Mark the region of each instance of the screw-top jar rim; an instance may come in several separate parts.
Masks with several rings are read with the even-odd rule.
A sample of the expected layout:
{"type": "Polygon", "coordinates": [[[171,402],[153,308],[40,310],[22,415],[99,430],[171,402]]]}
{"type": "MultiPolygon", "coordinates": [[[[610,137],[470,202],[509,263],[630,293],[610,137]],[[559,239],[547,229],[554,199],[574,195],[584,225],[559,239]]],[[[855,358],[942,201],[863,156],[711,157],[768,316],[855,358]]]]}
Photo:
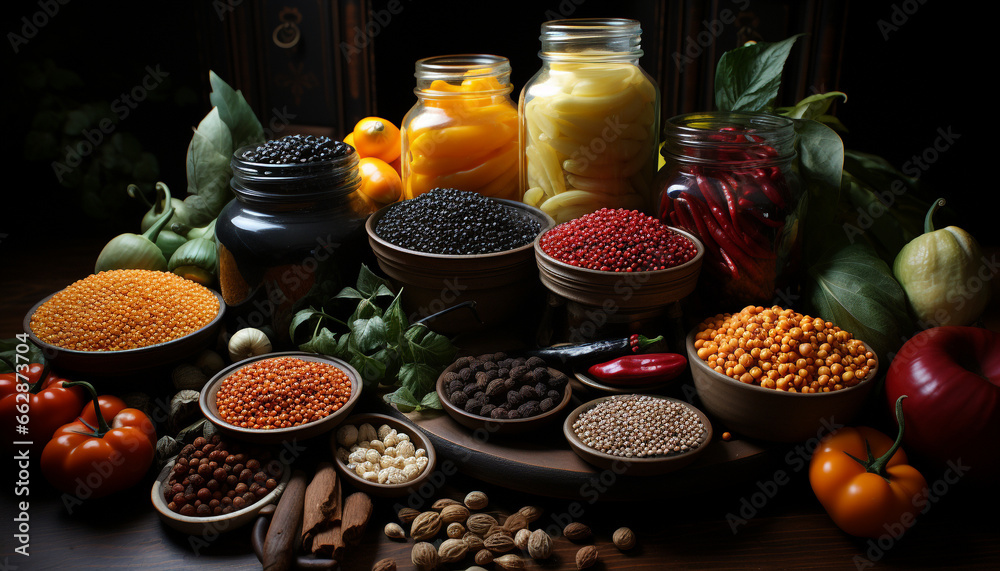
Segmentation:
{"type": "MultiPolygon", "coordinates": [[[[723,147],[735,151],[753,151],[767,146],[768,152],[749,162],[765,164],[788,161],[795,157],[794,141],[795,137],[794,122],[789,118],[766,113],[716,111],[718,112],[696,112],[676,116],[666,121],[663,133],[663,146],[661,154],[666,158],[689,163],[719,163],[718,154],[713,152],[702,154],[701,150],[712,151],[723,147]]],[[[745,164],[749,161],[744,158],[732,161],[745,164]]]]}
{"type": "Polygon", "coordinates": [[[459,84],[469,79],[496,78],[501,88],[497,89],[477,91],[476,95],[506,95],[514,89],[510,82],[511,65],[508,58],[490,54],[453,54],[423,58],[416,61],[414,75],[418,81],[414,92],[418,95],[428,95],[436,97],[468,97],[468,93],[438,90],[431,87],[435,81],[443,81],[450,84],[459,84]]]}
{"type": "Polygon", "coordinates": [[[640,47],[641,26],[638,20],[619,18],[580,18],[547,21],[541,25],[541,50],[538,54],[541,59],[547,61],[551,60],[568,61],[577,60],[614,62],[621,61],[632,61],[644,55],[640,47]]]}
{"type": "Polygon", "coordinates": [[[258,145],[250,145],[235,150],[230,163],[233,174],[231,187],[239,200],[246,202],[274,204],[292,204],[307,199],[331,198],[336,199],[353,193],[360,187],[359,156],[353,148],[343,155],[326,160],[294,164],[275,164],[252,162],[242,158],[258,145]]]}

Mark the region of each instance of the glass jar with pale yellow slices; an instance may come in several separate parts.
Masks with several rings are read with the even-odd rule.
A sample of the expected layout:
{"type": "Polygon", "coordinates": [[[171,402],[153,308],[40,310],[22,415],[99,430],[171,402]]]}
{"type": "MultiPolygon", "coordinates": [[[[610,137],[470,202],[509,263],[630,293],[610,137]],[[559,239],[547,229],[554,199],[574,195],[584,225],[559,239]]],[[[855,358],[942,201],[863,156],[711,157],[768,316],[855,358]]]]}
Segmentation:
{"type": "Polygon", "coordinates": [[[470,54],[439,56],[416,61],[416,104],[403,118],[401,132],[403,153],[401,164],[404,199],[409,199],[435,188],[449,188],[476,192],[489,197],[516,200],[520,198],[518,175],[518,111],[511,98],[510,64],[507,58],[493,55],[470,54]]]}
{"type": "Polygon", "coordinates": [[[653,180],[656,174],[660,94],[655,82],[639,67],[641,29],[638,21],[623,19],[573,19],[545,22],[541,28],[541,68],[522,90],[519,101],[521,158],[520,171],[521,200],[541,209],[559,223],[605,208],[624,208],[651,213],[653,206],[653,180]]]}

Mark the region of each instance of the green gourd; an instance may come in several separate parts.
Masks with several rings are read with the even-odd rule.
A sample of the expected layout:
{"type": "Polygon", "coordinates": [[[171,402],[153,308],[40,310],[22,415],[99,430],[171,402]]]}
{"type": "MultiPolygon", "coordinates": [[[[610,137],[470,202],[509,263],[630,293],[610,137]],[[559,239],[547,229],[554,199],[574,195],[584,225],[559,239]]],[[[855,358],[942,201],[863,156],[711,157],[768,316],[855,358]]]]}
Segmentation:
{"type": "Polygon", "coordinates": [[[162,252],[155,242],[160,233],[169,221],[173,213],[173,204],[167,203],[166,209],[150,228],[140,235],[129,233],[122,234],[114,238],[105,245],[98,257],[95,267],[95,273],[108,270],[123,269],[139,269],[163,271],[167,270],[167,261],[162,252]]]}
{"type": "Polygon", "coordinates": [[[989,300],[990,289],[979,275],[983,266],[983,255],[977,241],[963,229],[953,226],[934,230],[932,218],[937,209],[945,204],[944,199],[939,199],[930,208],[925,218],[925,233],[906,244],[894,260],[893,273],[906,293],[909,304],[921,326],[968,325],[975,321],[985,308],[989,300]]]}
{"type": "Polygon", "coordinates": [[[181,276],[204,285],[209,285],[215,281],[218,271],[218,256],[215,241],[204,237],[197,237],[184,243],[171,257],[167,265],[167,269],[181,276]]]}

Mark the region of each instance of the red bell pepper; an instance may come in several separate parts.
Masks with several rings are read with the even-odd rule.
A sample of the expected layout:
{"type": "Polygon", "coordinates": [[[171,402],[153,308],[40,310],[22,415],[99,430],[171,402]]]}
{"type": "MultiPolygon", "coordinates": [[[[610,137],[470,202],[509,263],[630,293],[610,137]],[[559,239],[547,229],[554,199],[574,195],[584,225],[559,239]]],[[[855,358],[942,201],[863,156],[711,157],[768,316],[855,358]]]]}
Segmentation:
{"type": "Polygon", "coordinates": [[[671,353],[648,353],[650,354],[627,355],[605,362],[593,365],[588,368],[588,373],[593,379],[607,384],[635,386],[667,381],[677,377],[685,368],[688,360],[683,355],[671,353]]]}
{"type": "Polygon", "coordinates": [[[83,499],[102,497],[133,486],[141,480],[153,462],[157,437],[153,423],[143,412],[132,408],[119,408],[117,402],[103,408],[92,386],[84,382],[73,383],[85,387],[92,396],[95,427],[83,418],[85,411],[81,411],[79,420],[64,425],[57,430],[42,452],[40,464],[43,475],[56,489],[83,499]]]}
{"type": "Polygon", "coordinates": [[[65,386],[69,381],[47,371],[44,365],[37,363],[17,365],[15,372],[0,374],[0,428],[4,445],[9,449],[15,441],[33,442],[32,448],[41,449],[51,438],[56,429],[76,418],[86,401],[83,388],[65,386]],[[19,426],[26,426],[26,433],[19,432],[19,426]]]}
{"type": "Polygon", "coordinates": [[[1000,431],[1000,334],[979,327],[945,326],[924,330],[907,341],[893,359],[886,376],[886,396],[891,404],[903,394],[909,395],[904,413],[907,430],[903,441],[911,451],[943,466],[949,462],[967,466],[970,480],[990,482],[1000,478],[1000,456],[997,452],[996,439],[1000,431]]]}

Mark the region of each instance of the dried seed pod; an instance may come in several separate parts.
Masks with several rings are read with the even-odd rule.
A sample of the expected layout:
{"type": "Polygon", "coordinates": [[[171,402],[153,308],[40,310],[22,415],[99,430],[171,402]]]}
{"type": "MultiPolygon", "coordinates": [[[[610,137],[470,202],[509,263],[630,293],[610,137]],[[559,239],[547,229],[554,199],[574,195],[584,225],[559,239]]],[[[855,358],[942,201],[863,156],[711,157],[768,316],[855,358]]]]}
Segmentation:
{"type": "Polygon", "coordinates": [[[592,531],[587,525],[577,522],[572,522],[565,527],[563,531],[564,536],[571,541],[576,542],[584,541],[588,539],[592,536],[592,531]]]}
{"type": "Polygon", "coordinates": [[[465,535],[467,531],[462,523],[458,522],[452,522],[447,525],[446,530],[446,534],[449,538],[458,539],[462,539],[465,535]]]}
{"type": "Polygon", "coordinates": [[[408,525],[412,523],[412,521],[421,513],[417,510],[412,508],[408,508],[404,507],[399,510],[397,516],[401,523],[408,525]]]}
{"type": "Polygon", "coordinates": [[[478,491],[474,491],[467,494],[464,500],[464,505],[471,510],[481,510],[488,506],[488,497],[484,492],[478,491]]]}
{"type": "Polygon", "coordinates": [[[462,560],[467,553],[468,547],[466,543],[459,539],[447,539],[441,543],[438,549],[438,555],[440,563],[453,563],[462,560]]]}
{"type": "Polygon", "coordinates": [[[547,559],[551,556],[552,542],[551,538],[548,533],[541,529],[536,529],[530,533],[527,544],[527,549],[529,556],[536,560],[542,560],[547,559]]]}
{"type": "Polygon", "coordinates": [[[504,553],[510,551],[515,548],[514,540],[510,537],[501,533],[497,533],[487,537],[484,541],[485,548],[496,553],[504,553]]]}
{"type": "Polygon", "coordinates": [[[542,513],[541,507],[534,506],[524,506],[517,512],[525,517],[526,521],[529,523],[536,521],[541,517],[542,513]]]}
{"type": "Polygon", "coordinates": [[[411,553],[411,561],[418,571],[430,571],[439,566],[439,558],[438,553],[433,544],[426,542],[418,542],[413,547],[411,553]]]}
{"type": "Polygon", "coordinates": [[[477,565],[487,565],[494,561],[494,556],[493,552],[487,549],[482,549],[477,551],[474,557],[474,560],[477,565]]]}
{"type": "Polygon", "coordinates": [[[598,549],[594,546],[590,545],[582,548],[578,551],[575,558],[577,569],[580,570],[591,567],[598,561],[598,549]]]}
{"type": "Polygon", "coordinates": [[[386,536],[392,539],[405,539],[405,533],[402,527],[394,522],[391,522],[385,525],[384,532],[386,536]]]}
{"type": "Polygon", "coordinates": [[[431,509],[432,510],[440,512],[446,507],[452,505],[461,505],[461,502],[448,498],[442,498],[437,500],[432,504],[431,509]]]}
{"type": "Polygon", "coordinates": [[[612,540],[615,546],[620,550],[625,551],[633,548],[636,543],[636,538],[632,530],[627,527],[621,527],[614,532],[612,540]]]}
{"type": "Polygon", "coordinates": [[[525,568],[525,561],[520,557],[513,554],[508,554],[496,558],[492,561],[500,568],[506,570],[519,570],[525,568]]]}
{"type": "Polygon", "coordinates": [[[374,564],[372,571],[396,571],[397,565],[394,559],[390,558],[386,558],[379,561],[374,564]]]}
{"type": "Polygon", "coordinates": [[[456,503],[457,504],[446,505],[440,512],[442,522],[446,524],[450,523],[466,521],[470,515],[470,510],[463,505],[456,503]]]}
{"type": "Polygon", "coordinates": [[[519,529],[514,536],[514,542],[516,547],[521,550],[527,550],[528,546],[528,540],[532,532],[527,529],[519,529]]]}
{"type": "Polygon", "coordinates": [[[472,532],[478,535],[483,536],[494,526],[498,525],[497,520],[488,514],[480,513],[475,514],[471,514],[467,520],[466,527],[472,532]]]}
{"type": "Polygon", "coordinates": [[[484,544],[483,539],[479,536],[472,532],[466,532],[462,539],[468,544],[470,552],[471,551],[477,552],[484,549],[484,544]]]}
{"type": "Polygon", "coordinates": [[[513,538],[513,534],[509,531],[499,525],[492,525],[486,532],[482,534],[484,539],[488,538],[494,535],[504,535],[508,537],[513,538]]]}
{"type": "Polygon", "coordinates": [[[507,517],[502,525],[504,529],[512,533],[513,534],[520,530],[525,529],[529,526],[527,520],[521,513],[514,513],[507,517]]]}
{"type": "Polygon", "coordinates": [[[412,521],[410,535],[415,541],[419,542],[428,540],[437,535],[441,527],[441,519],[439,513],[432,511],[428,511],[420,514],[412,521]]]}

